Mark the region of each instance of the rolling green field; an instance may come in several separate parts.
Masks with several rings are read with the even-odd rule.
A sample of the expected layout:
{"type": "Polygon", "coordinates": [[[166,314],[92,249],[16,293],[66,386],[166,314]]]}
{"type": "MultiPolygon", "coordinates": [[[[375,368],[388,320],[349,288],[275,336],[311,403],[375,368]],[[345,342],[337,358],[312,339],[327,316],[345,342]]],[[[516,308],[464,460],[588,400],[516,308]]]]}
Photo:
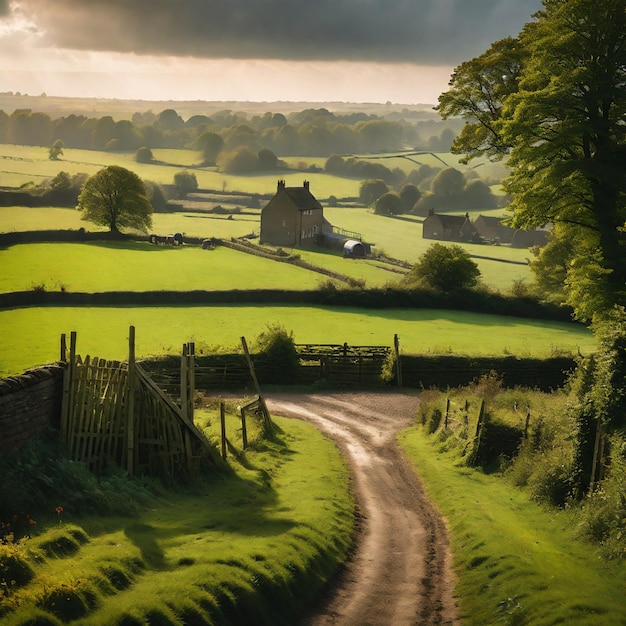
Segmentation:
{"type": "Polygon", "coordinates": [[[312,193],[320,200],[333,195],[340,197],[358,197],[360,180],[336,177],[322,172],[295,172],[291,170],[280,170],[270,173],[235,175],[218,172],[214,168],[200,167],[196,165],[201,159],[197,152],[185,150],[155,150],[153,154],[158,162],[147,164],[135,162],[135,152],[123,153],[65,148],[63,157],[57,161],[48,159],[48,148],[5,144],[0,144],[0,184],[16,187],[32,182],[38,184],[62,171],[75,174],[83,172],[92,175],[102,168],[111,165],[119,165],[135,171],[141,178],[163,184],[172,184],[174,175],[183,168],[192,167],[200,188],[217,189],[247,193],[274,194],[277,178],[284,179],[288,186],[301,186],[304,179],[309,179],[312,193]]]}
{"type": "MultiPolygon", "coordinates": [[[[388,218],[375,215],[370,209],[326,208],[325,213],[331,223],[347,230],[360,232],[365,240],[376,245],[373,250],[413,264],[433,242],[422,238],[422,225],[419,218],[388,218]]],[[[223,238],[240,237],[252,233],[258,234],[260,229],[260,217],[251,214],[234,215],[232,219],[219,215],[177,212],[173,213],[157,213],[153,215],[153,232],[162,233],[182,232],[189,236],[202,238],[213,237],[223,238]]],[[[517,264],[526,260],[530,254],[528,250],[494,246],[464,245],[470,254],[474,255],[485,284],[499,290],[506,291],[515,281],[531,279],[529,266],[517,264]],[[518,262],[514,263],[501,262],[497,259],[518,262]],[[478,258],[491,256],[494,260],[478,258]]],[[[14,207],[0,207],[0,232],[17,232],[25,230],[78,229],[97,230],[94,226],[81,220],[77,210],[50,207],[36,208],[14,207]]],[[[338,255],[321,249],[314,252],[294,250],[310,263],[358,278],[364,278],[368,286],[383,285],[396,279],[400,276],[389,272],[374,270],[361,261],[357,261],[351,266],[338,255]]],[[[46,281],[33,278],[29,285],[46,281]]]]}
{"type": "Polygon", "coordinates": [[[445,353],[487,355],[549,356],[561,351],[587,354],[597,348],[590,330],[576,324],[558,323],[451,311],[395,309],[381,311],[345,308],[301,306],[242,306],[126,307],[35,307],[0,311],[0,326],[3,330],[3,340],[0,346],[0,376],[18,373],[30,367],[55,361],[59,353],[59,338],[62,333],[78,332],[78,350],[81,355],[89,354],[109,359],[127,359],[128,326],[136,326],[138,356],[179,353],[183,342],[194,341],[199,352],[205,346],[226,346],[239,350],[240,336],[245,336],[251,345],[268,324],[279,323],[292,332],[297,343],[348,343],[352,345],[393,345],[394,333],[399,335],[403,353],[445,353]]]}

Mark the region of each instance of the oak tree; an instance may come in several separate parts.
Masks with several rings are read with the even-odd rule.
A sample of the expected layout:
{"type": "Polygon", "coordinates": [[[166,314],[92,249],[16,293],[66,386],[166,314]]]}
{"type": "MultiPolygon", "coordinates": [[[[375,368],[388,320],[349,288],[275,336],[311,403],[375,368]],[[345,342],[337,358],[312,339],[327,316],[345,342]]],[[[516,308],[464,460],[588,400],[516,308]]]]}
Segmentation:
{"type": "Polygon", "coordinates": [[[152,224],[152,218],[153,208],[148,199],[144,183],[135,173],[120,166],[113,165],[106,167],[87,179],[79,196],[77,208],[82,211],[82,219],[89,221],[99,225],[108,227],[111,232],[119,232],[121,228],[131,228],[146,232],[152,224]]]}
{"type": "Polygon", "coordinates": [[[460,66],[452,77],[449,90],[439,98],[439,109],[443,116],[462,115],[469,120],[453,148],[470,158],[481,155],[497,158],[506,157],[511,174],[505,183],[506,191],[512,195],[513,226],[530,229],[549,223],[561,226],[553,229],[552,238],[565,237],[577,243],[566,269],[565,289],[566,299],[581,320],[605,316],[613,306],[626,304],[626,167],[626,46],[626,0],[544,0],[544,6],[524,28],[518,38],[497,42],[483,55],[460,66]],[[593,297],[586,297],[587,287],[594,290],[593,297]]]}

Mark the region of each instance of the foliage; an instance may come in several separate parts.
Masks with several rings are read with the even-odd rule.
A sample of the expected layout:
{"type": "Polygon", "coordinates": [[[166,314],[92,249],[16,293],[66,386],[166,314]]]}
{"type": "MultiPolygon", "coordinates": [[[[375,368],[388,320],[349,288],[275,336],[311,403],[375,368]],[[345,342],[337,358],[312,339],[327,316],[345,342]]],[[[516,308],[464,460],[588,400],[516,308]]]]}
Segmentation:
{"type": "Polygon", "coordinates": [[[452,148],[471,157],[482,154],[497,158],[507,155],[511,174],[504,187],[511,195],[514,227],[532,228],[550,223],[567,227],[554,229],[554,237],[577,241],[566,269],[565,296],[579,318],[587,320],[608,315],[614,305],[626,302],[626,257],[623,253],[626,215],[626,173],[622,165],[626,154],[624,118],[626,110],[626,12],[621,1],[617,8],[613,0],[546,0],[535,21],[527,23],[517,39],[497,42],[483,55],[457,68],[449,91],[441,96],[439,109],[444,116],[460,114],[471,120],[452,148]],[[592,298],[582,296],[592,289],[592,298]]]}
{"type": "Polygon", "coordinates": [[[223,150],[219,155],[217,159],[217,164],[219,171],[226,172],[234,172],[238,173],[247,172],[251,172],[257,170],[258,162],[258,155],[250,148],[246,146],[239,147],[229,151],[223,150]]]}
{"type": "Polygon", "coordinates": [[[415,204],[416,213],[422,214],[429,208],[439,208],[447,211],[456,210],[466,211],[480,208],[485,209],[494,208],[497,204],[497,200],[487,185],[479,180],[467,180],[466,176],[458,169],[450,167],[440,170],[432,179],[429,192],[425,193],[415,204]]]}
{"type": "Polygon", "coordinates": [[[179,198],[184,198],[189,193],[198,189],[198,182],[195,173],[184,170],[174,174],[174,185],[179,198]]]}
{"type": "Polygon", "coordinates": [[[374,212],[379,215],[395,215],[403,213],[405,210],[405,206],[402,199],[398,193],[394,192],[387,192],[377,198],[374,204],[374,212]]]}
{"type": "Polygon", "coordinates": [[[403,212],[406,213],[410,212],[415,206],[421,196],[421,193],[419,189],[416,185],[411,183],[406,183],[400,190],[399,194],[403,204],[403,212]]]}
{"type": "Polygon", "coordinates": [[[154,161],[154,156],[152,151],[149,147],[143,146],[138,148],[135,154],[135,161],[138,163],[150,163],[154,161]]]}
{"type": "Polygon", "coordinates": [[[12,521],[14,515],[23,516],[27,514],[37,518],[41,515],[51,515],[60,502],[67,514],[74,516],[87,514],[132,515],[151,497],[160,492],[161,488],[158,483],[142,479],[131,480],[120,470],[111,469],[107,475],[98,478],[89,472],[83,464],[73,462],[65,456],[62,445],[57,432],[51,431],[42,437],[11,453],[4,453],[0,458],[0,472],[3,477],[3,488],[0,492],[0,519],[5,522],[12,521]]]}
{"type": "Polygon", "coordinates": [[[361,182],[359,188],[359,200],[365,205],[369,206],[375,203],[376,200],[384,194],[389,192],[389,189],[386,183],[380,179],[368,179],[361,182]]]}
{"type": "Polygon", "coordinates": [[[270,384],[286,384],[293,383],[297,378],[300,363],[292,330],[288,332],[280,323],[268,324],[256,339],[256,359],[258,363],[259,370],[263,372],[263,379],[270,384]]]}
{"type": "Polygon", "coordinates": [[[208,165],[215,165],[218,156],[224,146],[224,139],[218,134],[211,131],[205,131],[197,137],[195,145],[202,153],[204,163],[208,165]]]}
{"type": "Polygon", "coordinates": [[[64,145],[62,139],[57,139],[52,145],[49,150],[49,160],[59,160],[63,155],[63,151],[64,145]]]}
{"type": "Polygon", "coordinates": [[[86,181],[79,196],[77,208],[82,212],[82,218],[99,225],[108,227],[111,232],[119,232],[119,228],[134,228],[146,233],[152,222],[151,216],[153,209],[147,197],[145,185],[136,174],[120,166],[112,165],[101,170],[86,181]]]}
{"type": "Polygon", "coordinates": [[[405,285],[421,285],[444,291],[451,291],[459,289],[470,288],[476,285],[480,276],[480,270],[465,249],[457,244],[447,245],[436,243],[428,248],[403,281],[405,285]]]}

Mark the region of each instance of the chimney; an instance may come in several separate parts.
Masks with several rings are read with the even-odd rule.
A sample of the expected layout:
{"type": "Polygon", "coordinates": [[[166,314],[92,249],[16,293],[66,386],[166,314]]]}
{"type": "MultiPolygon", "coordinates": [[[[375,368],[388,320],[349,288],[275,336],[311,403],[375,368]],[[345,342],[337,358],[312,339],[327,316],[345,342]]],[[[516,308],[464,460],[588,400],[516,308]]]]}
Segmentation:
{"type": "Polygon", "coordinates": [[[303,185],[305,189],[309,190],[309,182],[308,180],[304,180],[303,185]]]}
{"type": "Polygon", "coordinates": [[[285,187],[285,180],[280,180],[280,178],[278,181],[277,188],[279,191],[282,187],[283,190],[285,187]]]}

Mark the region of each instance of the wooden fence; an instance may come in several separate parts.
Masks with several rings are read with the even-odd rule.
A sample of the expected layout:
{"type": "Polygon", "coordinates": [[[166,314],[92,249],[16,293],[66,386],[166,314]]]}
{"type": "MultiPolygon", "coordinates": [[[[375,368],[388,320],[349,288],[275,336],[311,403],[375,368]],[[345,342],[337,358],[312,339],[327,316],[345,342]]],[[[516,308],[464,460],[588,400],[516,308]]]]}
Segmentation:
{"type": "Polygon", "coordinates": [[[129,332],[129,362],[111,361],[89,356],[82,358],[76,354],[76,333],[72,333],[68,357],[65,338],[62,336],[61,357],[66,364],[63,391],[61,430],[70,458],[85,463],[90,470],[100,474],[111,464],[124,468],[132,475],[158,476],[168,482],[185,477],[196,477],[205,465],[215,463],[217,455],[203,435],[193,424],[193,348],[185,347],[181,367],[181,387],[182,407],[177,406],[154,382],[145,370],[135,362],[134,327],[129,332]]]}

